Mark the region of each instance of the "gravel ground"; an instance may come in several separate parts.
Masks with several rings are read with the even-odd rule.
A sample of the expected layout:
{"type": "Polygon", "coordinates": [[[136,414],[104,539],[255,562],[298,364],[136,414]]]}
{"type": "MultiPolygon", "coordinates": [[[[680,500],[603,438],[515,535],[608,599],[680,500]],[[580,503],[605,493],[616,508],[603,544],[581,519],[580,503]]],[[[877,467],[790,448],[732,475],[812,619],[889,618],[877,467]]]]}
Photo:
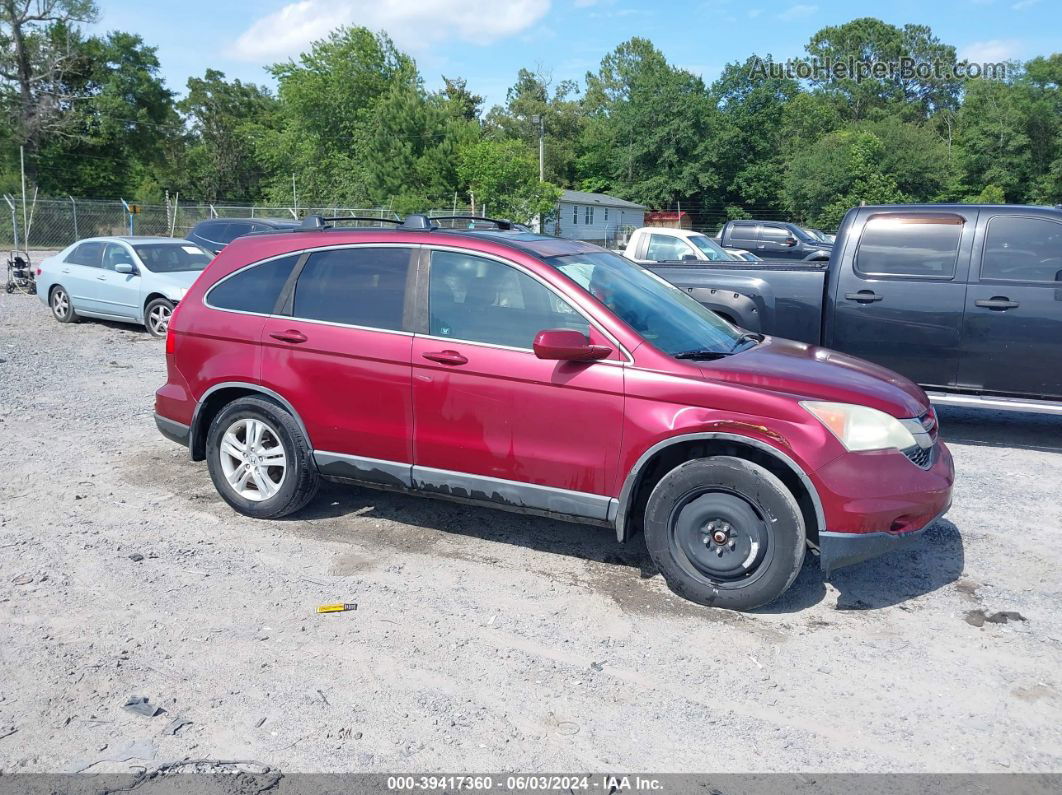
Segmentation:
{"type": "Polygon", "coordinates": [[[189,757],[256,760],[296,771],[479,771],[518,770],[1062,772],[1062,627],[1060,611],[1062,419],[943,410],[940,415],[960,472],[954,507],[917,548],[841,571],[825,585],[812,559],[782,602],[743,616],[688,604],[668,592],[639,541],[623,547],[605,530],[366,490],[326,486],[311,507],[289,520],[257,521],[236,515],[216,496],[204,466],[158,434],[152,421],[152,393],[164,380],[162,345],[137,328],[97,322],[60,326],[34,297],[0,295],[0,772],[126,771],[189,757]],[[146,696],[166,712],[150,719],[122,709],[131,695],[146,696]],[[357,612],[315,615],[317,604],[356,601],[357,612]],[[1000,611],[1021,613],[1006,624],[977,621],[1000,611]]]}

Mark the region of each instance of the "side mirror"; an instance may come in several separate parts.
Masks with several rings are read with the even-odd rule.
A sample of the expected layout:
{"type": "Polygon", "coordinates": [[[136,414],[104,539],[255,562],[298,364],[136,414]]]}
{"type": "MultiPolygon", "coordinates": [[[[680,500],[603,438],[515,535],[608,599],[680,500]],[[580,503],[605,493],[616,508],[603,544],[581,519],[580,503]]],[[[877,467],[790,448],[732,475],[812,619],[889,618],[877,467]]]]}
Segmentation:
{"type": "Polygon", "coordinates": [[[692,254],[684,254],[681,258],[682,261],[696,261],[697,259],[696,255],[692,254]]]}
{"type": "Polygon", "coordinates": [[[116,273],[125,274],[131,274],[134,272],[134,268],[132,264],[127,262],[119,262],[114,265],[114,269],[116,273]]]}
{"type": "Polygon", "coordinates": [[[795,247],[799,241],[794,237],[787,237],[785,243],[787,247],[795,247]]]}
{"type": "Polygon", "coordinates": [[[546,360],[577,361],[586,362],[604,359],[612,353],[612,349],[607,346],[590,344],[586,336],[577,331],[560,329],[547,329],[539,332],[534,339],[533,348],[536,356],[541,359],[546,360]]]}

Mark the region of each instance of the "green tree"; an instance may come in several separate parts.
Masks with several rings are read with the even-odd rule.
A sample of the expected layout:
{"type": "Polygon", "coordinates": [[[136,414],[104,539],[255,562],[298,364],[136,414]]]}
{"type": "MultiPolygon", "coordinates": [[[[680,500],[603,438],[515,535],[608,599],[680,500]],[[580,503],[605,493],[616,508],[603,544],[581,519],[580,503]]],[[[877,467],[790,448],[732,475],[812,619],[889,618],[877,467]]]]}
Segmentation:
{"type": "Polygon", "coordinates": [[[223,72],[208,68],[202,78],[188,78],[186,95],[176,106],[185,117],[191,135],[183,143],[183,155],[172,181],[175,189],[201,200],[211,201],[222,200],[256,201],[260,198],[265,171],[256,154],[256,149],[264,131],[275,129],[278,103],[268,89],[238,80],[226,81],[223,72]]]}
{"type": "Polygon", "coordinates": [[[561,194],[560,189],[549,183],[539,181],[536,157],[521,141],[481,140],[462,149],[459,159],[458,174],[473,196],[477,208],[487,207],[490,215],[525,223],[531,222],[535,216],[545,216],[554,211],[561,194]]]}

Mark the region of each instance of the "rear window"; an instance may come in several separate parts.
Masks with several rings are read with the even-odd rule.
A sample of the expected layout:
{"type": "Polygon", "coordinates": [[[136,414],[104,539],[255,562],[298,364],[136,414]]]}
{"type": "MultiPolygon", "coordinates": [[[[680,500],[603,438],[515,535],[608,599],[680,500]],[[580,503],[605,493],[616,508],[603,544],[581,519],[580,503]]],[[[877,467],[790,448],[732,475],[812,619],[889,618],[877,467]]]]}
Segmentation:
{"type": "Polygon", "coordinates": [[[1062,282],[1062,224],[1049,219],[1013,216],[997,216],[990,220],[985,244],[981,274],[982,279],[1030,282],[1062,282]]]}
{"type": "Polygon", "coordinates": [[[67,258],[67,262],[74,264],[83,265],[93,267],[101,267],[102,261],[102,256],[105,244],[103,242],[95,241],[80,244],[67,258]]]}
{"type": "Polygon", "coordinates": [[[214,286],[207,294],[206,301],[209,306],[220,309],[258,314],[273,314],[280,294],[300,255],[294,254],[258,264],[238,272],[214,286]]]}
{"type": "Polygon", "coordinates": [[[921,215],[899,214],[882,214],[872,216],[868,219],[859,242],[854,268],[859,274],[870,276],[889,276],[934,279],[950,279],[954,277],[959,246],[964,222],[962,216],[947,214],[921,215]]]}
{"type": "Polygon", "coordinates": [[[403,330],[405,295],[411,252],[410,248],[356,248],[321,251],[311,254],[298,278],[293,301],[293,317],[386,330],[403,330]]]}

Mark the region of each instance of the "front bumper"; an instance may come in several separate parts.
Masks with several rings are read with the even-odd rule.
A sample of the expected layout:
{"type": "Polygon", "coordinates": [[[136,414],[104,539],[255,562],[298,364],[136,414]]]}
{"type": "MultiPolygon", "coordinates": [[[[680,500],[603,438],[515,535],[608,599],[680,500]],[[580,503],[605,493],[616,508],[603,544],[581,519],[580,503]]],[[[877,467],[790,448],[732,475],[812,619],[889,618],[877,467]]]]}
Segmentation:
{"type": "Polygon", "coordinates": [[[189,446],[190,432],[190,427],[181,423],[174,421],[155,413],[154,416],[157,428],[163,436],[170,440],[187,447],[189,446]]]}
{"type": "Polygon", "coordinates": [[[924,535],[925,531],[950,509],[950,502],[939,514],[919,528],[901,533],[879,532],[854,534],[825,531],[819,533],[819,550],[820,568],[827,577],[837,569],[862,562],[894,550],[910,546],[924,535]]]}

